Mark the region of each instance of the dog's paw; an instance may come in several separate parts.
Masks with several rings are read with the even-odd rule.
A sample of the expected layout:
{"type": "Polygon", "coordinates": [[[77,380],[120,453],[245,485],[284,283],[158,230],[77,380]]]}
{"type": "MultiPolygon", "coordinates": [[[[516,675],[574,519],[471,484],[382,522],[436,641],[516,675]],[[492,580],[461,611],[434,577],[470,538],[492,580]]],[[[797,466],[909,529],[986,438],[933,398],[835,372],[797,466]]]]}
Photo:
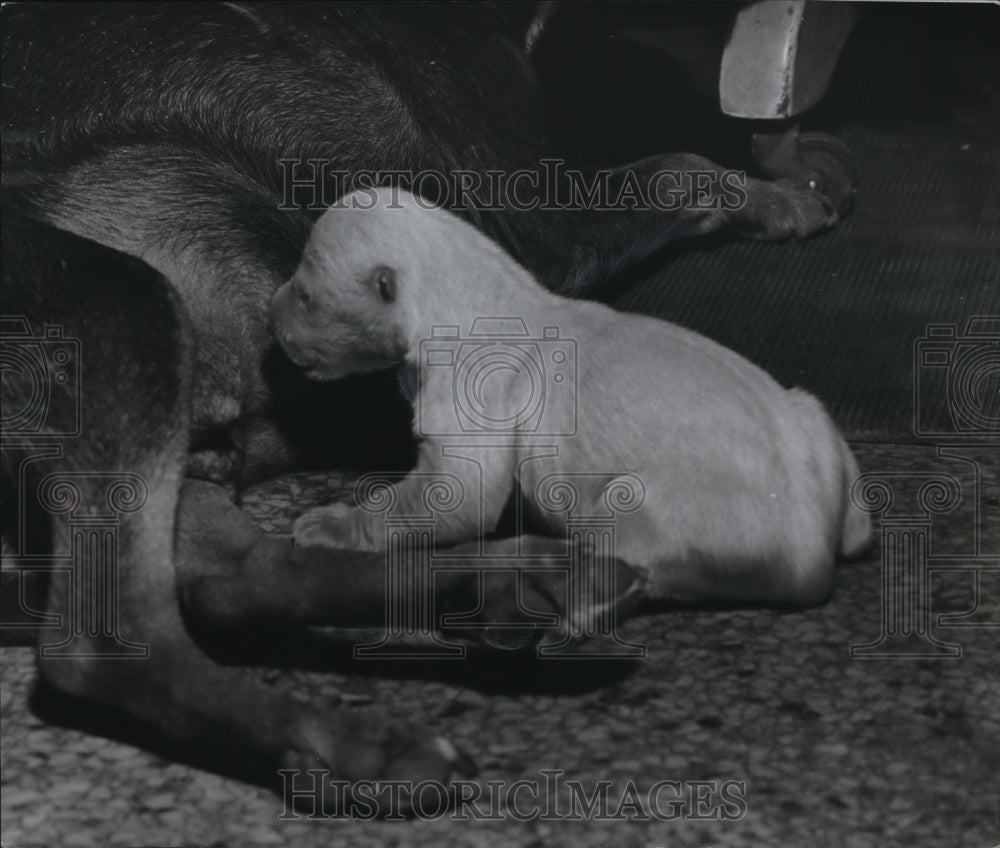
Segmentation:
{"type": "Polygon", "coordinates": [[[358,520],[364,517],[358,514],[358,509],[343,503],[334,503],[329,505],[308,510],[297,519],[293,527],[292,538],[297,547],[325,547],[356,550],[377,550],[376,544],[364,533],[363,521],[358,520]]]}
{"type": "Polygon", "coordinates": [[[755,181],[738,223],[739,232],[744,237],[762,239],[804,238],[835,226],[840,219],[834,204],[820,189],[801,186],[788,178],[772,182],[755,181]]]}
{"type": "Polygon", "coordinates": [[[615,624],[624,622],[648,591],[648,574],[619,561],[597,560],[587,554],[586,561],[574,561],[567,570],[565,541],[526,536],[520,538],[489,542],[486,557],[503,557],[496,562],[507,567],[485,570],[470,581],[470,586],[460,582],[455,595],[448,603],[458,609],[475,604],[472,613],[448,613],[441,617],[442,632],[448,637],[507,651],[534,649],[547,655],[586,651],[601,641],[610,643],[612,648],[624,647],[615,634],[615,624]],[[526,556],[532,557],[524,567],[510,568],[511,562],[526,556]]]}

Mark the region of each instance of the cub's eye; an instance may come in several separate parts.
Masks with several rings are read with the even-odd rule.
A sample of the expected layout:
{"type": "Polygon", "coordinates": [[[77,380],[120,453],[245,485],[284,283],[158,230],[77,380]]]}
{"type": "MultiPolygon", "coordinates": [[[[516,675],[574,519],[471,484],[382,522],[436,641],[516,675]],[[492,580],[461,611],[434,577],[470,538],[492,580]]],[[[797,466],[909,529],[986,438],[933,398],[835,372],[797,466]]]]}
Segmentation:
{"type": "Polygon", "coordinates": [[[308,291],[303,286],[297,286],[295,291],[299,304],[303,307],[309,307],[311,303],[311,297],[308,291]]]}
{"type": "Polygon", "coordinates": [[[397,294],[397,286],[395,273],[392,269],[385,266],[378,266],[372,273],[372,282],[382,300],[386,303],[391,303],[395,301],[397,294]]]}

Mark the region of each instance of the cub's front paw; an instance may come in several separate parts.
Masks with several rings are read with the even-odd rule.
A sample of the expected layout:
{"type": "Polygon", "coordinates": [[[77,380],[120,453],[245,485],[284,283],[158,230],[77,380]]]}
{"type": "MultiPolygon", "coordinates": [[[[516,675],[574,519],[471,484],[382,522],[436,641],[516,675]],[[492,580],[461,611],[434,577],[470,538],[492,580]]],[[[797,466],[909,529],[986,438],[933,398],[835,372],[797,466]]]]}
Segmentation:
{"type": "Polygon", "coordinates": [[[295,545],[301,547],[312,547],[319,546],[344,549],[373,551],[379,549],[376,541],[365,532],[363,521],[364,515],[355,507],[342,503],[334,503],[327,506],[311,509],[301,515],[294,524],[292,534],[295,545]]]}

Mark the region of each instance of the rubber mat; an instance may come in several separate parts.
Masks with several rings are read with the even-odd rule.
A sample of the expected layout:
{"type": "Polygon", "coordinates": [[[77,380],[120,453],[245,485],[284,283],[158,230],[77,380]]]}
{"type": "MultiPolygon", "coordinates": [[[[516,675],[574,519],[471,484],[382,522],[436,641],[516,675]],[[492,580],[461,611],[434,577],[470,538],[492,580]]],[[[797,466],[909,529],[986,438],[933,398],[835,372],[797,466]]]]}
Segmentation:
{"type": "MultiPolygon", "coordinates": [[[[1000,439],[1000,321],[975,320],[1000,313],[1000,72],[971,55],[941,71],[948,79],[922,98],[900,85],[899,73],[884,50],[880,61],[841,74],[840,81],[855,86],[847,106],[839,104],[840,137],[851,147],[858,169],[858,195],[854,214],[836,230],[802,242],[739,242],[687,244],[647,265],[646,272],[610,301],[619,308],[653,314],[694,329],[747,356],[785,384],[804,387],[822,398],[839,424],[854,438],[907,441],[926,435],[947,435],[948,428],[992,428],[1000,439]],[[967,416],[954,409],[956,390],[964,393],[967,416]],[[961,367],[962,357],[976,359],[975,373],[961,367]]],[[[933,43],[912,61],[932,74],[933,43]]],[[[926,76],[919,75],[908,84],[920,87],[926,76]]]]}

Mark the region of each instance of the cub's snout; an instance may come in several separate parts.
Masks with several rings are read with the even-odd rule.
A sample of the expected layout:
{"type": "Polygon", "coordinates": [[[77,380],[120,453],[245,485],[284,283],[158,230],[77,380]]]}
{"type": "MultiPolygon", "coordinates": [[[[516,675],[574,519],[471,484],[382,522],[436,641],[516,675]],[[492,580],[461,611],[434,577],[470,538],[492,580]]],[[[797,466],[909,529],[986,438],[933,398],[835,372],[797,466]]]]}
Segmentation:
{"type": "Polygon", "coordinates": [[[376,273],[365,276],[365,283],[373,276],[374,293],[361,286],[356,290],[341,280],[345,277],[350,280],[363,275],[355,274],[342,275],[300,271],[276,292],[269,306],[267,324],[268,330],[290,359],[312,379],[331,380],[390,367],[402,360],[407,350],[406,342],[388,312],[395,293],[395,280],[385,273],[385,269],[376,269],[376,273]]]}
{"type": "Polygon", "coordinates": [[[310,333],[306,316],[298,314],[299,306],[292,295],[291,282],[287,282],[278,290],[273,297],[268,310],[267,323],[267,331],[278,343],[286,354],[295,364],[308,372],[315,367],[319,358],[318,353],[309,342],[310,333]]]}

